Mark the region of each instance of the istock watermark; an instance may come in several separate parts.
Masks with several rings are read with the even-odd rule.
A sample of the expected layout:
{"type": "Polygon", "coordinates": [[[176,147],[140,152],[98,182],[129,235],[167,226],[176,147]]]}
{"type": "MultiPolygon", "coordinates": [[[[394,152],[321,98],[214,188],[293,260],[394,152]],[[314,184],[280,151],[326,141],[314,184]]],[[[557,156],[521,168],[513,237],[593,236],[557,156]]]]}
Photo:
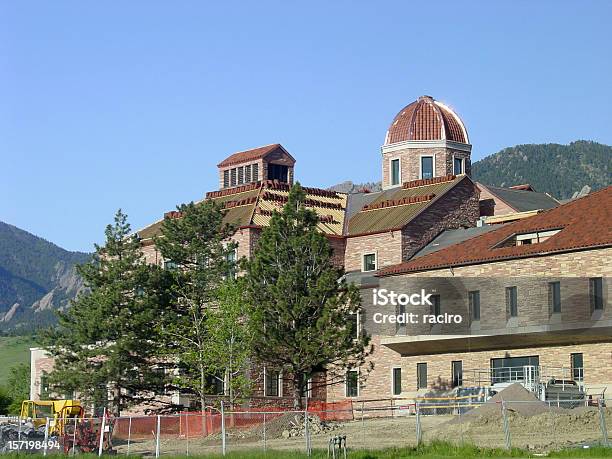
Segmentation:
{"type": "Polygon", "coordinates": [[[425,305],[434,306],[430,299],[433,295],[433,293],[426,293],[422,288],[420,293],[407,294],[403,292],[399,294],[393,291],[390,291],[386,289],[373,289],[373,303],[375,306],[398,305],[412,305],[416,306],[421,305],[425,305]]]}
{"type": "Polygon", "coordinates": [[[425,314],[421,315],[416,313],[386,314],[378,312],[373,315],[373,321],[377,324],[417,324],[421,323],[434,325],[437,324],[461,324],[463,320],[462,316],[458,314],[450,314],[446,313],[442,314],[425,314]]]}
{"type": "Polygon", "coordinates": [[[428,293],[422,288],[419,293],[398,293],[394,291],[386,289],[373,289],[373,306],[385,306],[389,305],[396,306],[430,306],[430,314],[420,314],[412,312],[403,312],[396,314],[385,314],[381,312],[377,312],[373,314],[373,322],[377,324],[428,324],[432,325],[441,324],[461,324],[463,321],[463,316],[459,314],[439,313],[439,302],[437,306],[432,297],[437,296],[433,293],[428,293]]]}

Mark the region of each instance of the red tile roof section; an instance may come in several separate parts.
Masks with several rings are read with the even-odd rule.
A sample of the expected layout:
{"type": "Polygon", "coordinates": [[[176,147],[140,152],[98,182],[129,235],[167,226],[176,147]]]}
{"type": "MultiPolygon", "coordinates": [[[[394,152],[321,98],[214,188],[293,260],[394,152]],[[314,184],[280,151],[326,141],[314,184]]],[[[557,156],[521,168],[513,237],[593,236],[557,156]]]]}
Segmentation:
{"type": "Polygon", "coordinates": [[[510,223],[490,232],[416,259],[400,264],[388,267],[379,271],[378,275],[383,276],[422,271],[520,258],[531,257],[590,248],[612,246],[612,186],[584,197],[525,219],[510,223]],[[498,244],[513,235],[558,228],[563,228],[560,232],[544,242],[536,244],[494,248],[498,244]]]}
{"type": "Polygon", "coordinates": [[[265,156],[278,148],[282,148],[280,144],[277,143],[248,150],[234,153],[220,163],[219,162],[218,167],[225,167],[234,165],[263,158],[265,156]]]}
{"type": "Polygon", "coordinates": [[[391,124],[387,134],[386,144],[390,144],[405,141],[436,140],[449,140],[467,144],[468,140],[457,116],[447,107],[437,102],[431,96],[423,96],[403,108],[396,116],[391,124]]]}

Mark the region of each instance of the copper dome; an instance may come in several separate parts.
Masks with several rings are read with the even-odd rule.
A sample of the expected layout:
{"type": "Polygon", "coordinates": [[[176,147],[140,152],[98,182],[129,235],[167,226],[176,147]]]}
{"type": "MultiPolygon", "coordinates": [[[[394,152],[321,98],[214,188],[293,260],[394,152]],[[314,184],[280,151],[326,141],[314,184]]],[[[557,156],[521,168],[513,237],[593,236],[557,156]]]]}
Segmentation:
{"type": "Polygon", "coordinates": [[[464,124],[456,113],[445,105],[429,96],[423,96],[406,106],[397,114],[387,132],[385,140],[385,145],[406,141],[448,140],[468,144],[469,140],[464,124]]]}

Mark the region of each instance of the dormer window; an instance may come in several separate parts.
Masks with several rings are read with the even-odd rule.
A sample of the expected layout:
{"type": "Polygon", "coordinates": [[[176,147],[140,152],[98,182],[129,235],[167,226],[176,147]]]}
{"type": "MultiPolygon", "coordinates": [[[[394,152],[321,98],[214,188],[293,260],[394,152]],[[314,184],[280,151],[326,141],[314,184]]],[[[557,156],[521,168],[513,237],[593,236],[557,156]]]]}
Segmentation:
{"type": "Polygon", "coordinates": [[[550,230],[536,231],[527,233],[515,234],[500,243],[495,248],[518,246],[536,244],[544,242],[561,231],[561,229],[550,230]]]}

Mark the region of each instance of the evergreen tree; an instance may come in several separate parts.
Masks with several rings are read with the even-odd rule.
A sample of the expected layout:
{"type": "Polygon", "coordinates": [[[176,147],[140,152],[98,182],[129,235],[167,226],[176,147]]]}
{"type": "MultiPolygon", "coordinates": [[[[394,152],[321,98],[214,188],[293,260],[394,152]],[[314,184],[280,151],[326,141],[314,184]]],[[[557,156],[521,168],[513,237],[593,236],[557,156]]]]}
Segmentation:
{"type": "Polygon", "coordinates": [[[300,408],[308,379],[318,372],[325,371],[329,383],[342,381],[347,369],[363,365],[371,350],[368,337],[365,333],[357,334],[356,321],[352,320],[360,311],[360,293],[353,284],[347,284],[343,276],[343,270],[334,266],[332,262],[332,250],[326,237],[317,229],[318,217],[316,213],[304,207],[306,195],[300,185],[296,184],[290,191],[287,203],[281,213],[275,212],[268,227],[263,229],[254,257],[246,265],[247,298],[251,306],[251,319],[253,330],[253,351],[258,361],[270,368],[280,371],[292,383],[294,405],[300,408]]]}
{"type": "Polygon", "coordinates": [[[63,394],[74,392],[84,401],[97,407],[109,405],[111,412],[118,416],[122,410],[139,403],[152,402],[165,386],[166,381],[164,364],[158,357],[160,349],[152,325],[163,312],[164,299],[163,278],[160,268],[145,264],[138,238],[131,231],[126,215],[119,210],[116,214],[112,225],[108,225],[105,231],[106,240],[104,246],[95,245],[95,253],[91,261],[77,268],[89,291],[78,296],[69,309],[59,313],[59,327],[47,333],[44,339],[45,348],[54,357],[55,365],[50,377],[50,384],[54,393],[63,394]]]}
{"type": "Polygon", "coordinates": [[[178,218],[168,217],[163,221],[160,237],[156,238],[155,243],[165,262],[166,272],[170,279],[169,295],[172,299],[172,312],[161,319],[159,329],[166,343],[167,358],[178,362],[179,370],[175,383],[186,392],[197,396],[202,409],[205,405],[206,395],[212,392],[212,378],[218,375],[210,358],[209,347],[211,343],[208,322],[212,310],[218,306],[218,290],[233,268],[231,256],[235,251],[235,244],[226,242],[235,230],[223,222],[224,210],[211,199],[197,204],[191,203],[178,206],[178,218]]]}

